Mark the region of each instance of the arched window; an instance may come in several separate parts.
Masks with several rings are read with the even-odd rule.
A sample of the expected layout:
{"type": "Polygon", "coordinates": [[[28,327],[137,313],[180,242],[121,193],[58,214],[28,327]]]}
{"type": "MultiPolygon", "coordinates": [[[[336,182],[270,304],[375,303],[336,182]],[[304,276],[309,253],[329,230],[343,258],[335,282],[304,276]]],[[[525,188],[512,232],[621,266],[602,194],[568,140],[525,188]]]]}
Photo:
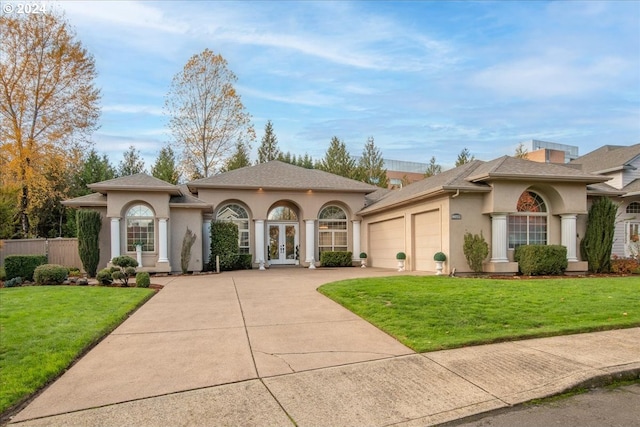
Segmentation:
{"type": "Polygon", "coordinates": [[[278,206],[271,210],[268,215],[268,220],[273,221],[289,221],[287,220],[297,221],[298,219],[296,212],[291,208],[287,206],[278,206]]]}
{"type": "Polygon", "coordinates": [[[155,243],[154,222],[155,224],[154,214],[151,208],[145,205],[138,204],[129,208],[126,215],[127,241],[127,251],[132,252],[136,251],[136,245],[141,245],[144,252],[153,252],[155,243]]]}
{"type": "Polygon", "coordinates": [[[319,250],[320,254],[325,251],[347,251],[348,247],[347,216],[344,210],[337,206],[326,206],[319,214],[318,226],[319,230],[318,234],[319,250]]]}
{"type": "Polygon", "coordinates": [[[250,253],[250,239],[249,216],[246,210],[241,206],[237,204],[227,204],[220,208],[218,211],[216,219],[219,221],[230,221],[234,223],[238,226],[238,233],[239,249],[240,253],[250,253]]]}
{"type": "Polygon", "coordinates": [[[517,213],[510,214],[508,223],[509,243],[509,249],[514,249],[522,245],[547,245],[547,208],[543,199],[536,193],[529,191],[525,191],[521,195],[517,203],[517,213]]]}
{"type": "Polygon", "coordinates": [[[631,214],[635,214],[640,213],[640,202],[632,202],[627,206],[626,211],[626,213],[631,214]]]}

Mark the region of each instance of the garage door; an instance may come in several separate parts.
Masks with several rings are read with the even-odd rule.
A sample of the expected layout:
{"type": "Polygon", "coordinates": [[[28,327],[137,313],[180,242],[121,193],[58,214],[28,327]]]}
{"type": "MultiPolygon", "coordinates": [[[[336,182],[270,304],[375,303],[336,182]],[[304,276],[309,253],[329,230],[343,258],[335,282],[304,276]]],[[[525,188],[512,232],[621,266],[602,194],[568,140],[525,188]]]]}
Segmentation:
{"type": "Polygon", "coordinates": [[[441,250],[441,236],[440,213],[438,210],[417,214],[413,216],[414,226],[414,253],[415,269],[419,271],[435,271],[435,263],[433,259],[434,254],[441,250]]]}
{"type": "Polygon", "coordinates": [[[397,263],[395,257],[398,252],[403,251],[405,247],[404,242],[405,231],[404,224],[404,217],[370,224],[368,232],[370,265],[374,267],[389,268],[397,268],[397,263]]]}

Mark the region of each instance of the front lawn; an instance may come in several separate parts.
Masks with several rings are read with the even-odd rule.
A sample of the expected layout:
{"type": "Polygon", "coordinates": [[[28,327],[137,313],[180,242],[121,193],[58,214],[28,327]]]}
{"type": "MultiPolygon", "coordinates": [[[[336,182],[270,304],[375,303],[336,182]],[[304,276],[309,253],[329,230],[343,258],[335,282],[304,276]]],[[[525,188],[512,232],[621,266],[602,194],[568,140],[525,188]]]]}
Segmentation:
{"type": "Polygon", "coordinates": [[[153,295],[153,291],[148,289],[131,288],[48,286],[0,289],[0,414],[36,391],[61,374],[76,357],[123,321],[127,315],[153,295]]]}
{"type": "Polygon", "coordinates": [[[485,279],[424,276],[399,276],[393,277],[345,280],[321,286],[319,291],[396,338],[404,344],[418,352],[423,352],[483,343],[640,326],[640,277],[531,279],[485,279]]]}

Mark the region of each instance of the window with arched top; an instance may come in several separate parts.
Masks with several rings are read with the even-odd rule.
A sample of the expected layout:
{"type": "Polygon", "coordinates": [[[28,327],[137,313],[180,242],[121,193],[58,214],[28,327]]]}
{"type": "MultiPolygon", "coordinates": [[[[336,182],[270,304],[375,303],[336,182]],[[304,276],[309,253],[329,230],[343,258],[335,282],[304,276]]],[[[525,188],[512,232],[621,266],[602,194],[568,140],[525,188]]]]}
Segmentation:
{"type": "Polygon", "coordinates": [[[640,202],[632,202],[627,206],[626,211],[626,213],[629,214],[635,214],[640,213],[640,202]]]}
{"type": "Polygon", "coordinates": [[[240,253],[250,253],[250,239],[249,216],[245,208],[237,204],[228,204],[221,207],[218,211],[216,218],[219,221],[229,221],[235,223],[238,227],[238,235],[239,249],[240,253]]]}
{"type": "Polygon", "coordinates": [[[547,206],[541,196],[534,192],[530,191],[524,191],[519,198],[516,206],[517,212],[510,214],[508,219],[509,249],[514,249],[522,245],[547,245],[547,206]]]}
{"type": "Polygon", "coordinates": [[[296,222],[298,219],[297,213],[291,208],[287,206],[279,206],[274,208],[269,212],[268,216],[268,220],[273,221],[287,221],[291,220],[296,222]]]}
{"type": "Polygon", "coordinates": [[[347,218],[346,212],[341,207],[331,205],[324,208],[319,212],[318,227],[319,254],[325,251],[347,251],[348,247],[347,218]]]}
{"type": "Polygon", "coordinates": [[[143,252],[153,252],[155,245],[155,234],[154,230],[155,218],[153,210],[146,205],[138,204],[130,207],[127,211],[125,216],[126,220],[126,230],[127,236],[126,241],[127,247],[127,251],[132,252],[136,251],[136,246],[140,244],[143,252]]]}

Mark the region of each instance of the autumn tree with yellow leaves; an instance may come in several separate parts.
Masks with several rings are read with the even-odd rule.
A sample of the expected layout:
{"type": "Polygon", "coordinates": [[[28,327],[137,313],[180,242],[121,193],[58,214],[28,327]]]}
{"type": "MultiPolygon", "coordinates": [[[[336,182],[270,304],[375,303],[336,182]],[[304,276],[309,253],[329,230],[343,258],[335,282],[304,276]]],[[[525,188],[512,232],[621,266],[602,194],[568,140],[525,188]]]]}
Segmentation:
{"type": "Polygon", "coordinates": [[[181,71],[174,77],[165,100],[165,112],[170,117],[168,126],[174,140],[183,150],[182,158],[186,175],[207,177],[219,171],[238,143],[250,148],[251,144],[255,139],[255,132],[251,122],[251,116],[246,112],[240,96],[233,87],[238,78],[228,67],[227,61],[219,55],[206,48],[202,53],[192,56],[181,71]]]}
{"type": "Polygon", "coordinates": [[[75,33],[63,16],[53,13],[46,14],[0,15],[0,32],[2,39],[0,46],[0,148],[2,168],[2,185],[18,186],[17,205],[21,235],[26,236],[36,234],[31,222],[38,222],[40,214],[46,211],[47,199],[54,192],[64,192],[64,180],[68,178],[69,169],[78,161],[82,146],[87,143],[88,137],[96,128],[99,116],[100,93],[95,84],[96,72],[94,59],[76,38],[75,33]]]}

